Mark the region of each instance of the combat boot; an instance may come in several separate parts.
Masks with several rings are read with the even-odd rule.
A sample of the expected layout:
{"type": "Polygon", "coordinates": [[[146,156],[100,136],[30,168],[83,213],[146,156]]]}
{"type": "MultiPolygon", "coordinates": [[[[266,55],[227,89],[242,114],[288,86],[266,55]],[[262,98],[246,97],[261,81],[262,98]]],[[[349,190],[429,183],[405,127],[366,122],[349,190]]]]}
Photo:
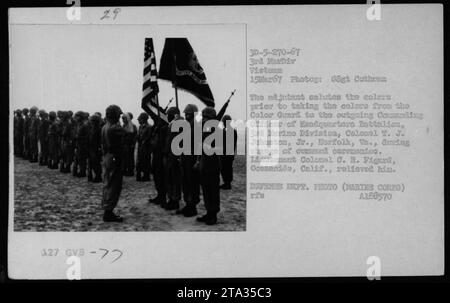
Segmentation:
{"type": "Polygon", "coordinates": [[[179,209],[179,201],[177,201],[171,200],[170,202],[169,200],[169,204],[168,202],[165,208],[167,210],[175,210],[179,209]]]}
{"type": "Polygon", "coordinates": [[[197,215],[197,210],[195,205],[191,205],[193,206],[187,206],[184,212],[183,213],[184,216],[187,217],[192,217],[197,215]]]}
{"type": "Polygon", "coordinates": [[[225,183],[221,185],[220,184],[220,189],[225,190],[230,190],[231,188],[231,184],[229,183],[225,183]]]}
{"type": "Polygon", "coordinates": [[[165,203],[164,198],[162,198],[159,196],[158,196],[154,198],[150,198],[149,197],[148,202],[151,203],[159,205],[162,204],[166,204],[166,201],[165,203]]]}
{"type": "Polygon", "coordinates": [[[113,211],[109,211],[105,210],[103,217],[103,221],[106,222],[123,222],[123,218],[115,214],[114,213],[113,211]]]}
{"type": "Polygon", "coordinates": [[[197,218],[196,221],[201,222],[206,222],[209,218],[210,215],[208,213],[203,216],[197,218]]]}
{"type": "Polygon", "coordinates": [[[209,225],[213,225],[217,224],[217,217],[215,213],[214,215],[210,215],[204,222],[205,222],[205,224],[209,225]]]}
{"type": "Polygon", "coordinates": [[[101,176],[96,177],[98,176],[96,176],[92,181],[94,183],[101,183],[102,181],[102,180],[101,176]]]}

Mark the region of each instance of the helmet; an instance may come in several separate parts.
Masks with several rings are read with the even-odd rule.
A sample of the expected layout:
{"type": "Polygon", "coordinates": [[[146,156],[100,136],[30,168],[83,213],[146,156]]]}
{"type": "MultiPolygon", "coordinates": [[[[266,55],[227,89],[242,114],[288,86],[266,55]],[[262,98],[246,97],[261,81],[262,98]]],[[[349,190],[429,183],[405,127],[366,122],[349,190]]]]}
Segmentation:
{"type": "Polygon", "coordinates": [[[46,112],[44,112],[46,111],[42,109],[38,111],[39,115],[40,116],[44,116],[46,112]]]}
{"type": "Polygon", "coordinates": [[[118,120],[121,114],[123,113],[119,106],[115,105],[111,105],[106,108],[106,118],[109,120],[118,120]]]}
{"type": "Polygon", "coordinates": [[[168,115],[173,115],[178,114],[179,116],[180,112],[179,109],[176,107],[170,107],[167,111],[167,115],[170,116],[168,115]]]}
{"type": "Polygon", "coordinates": [[[230,115],[224,115],[222,118],[222,122],[225,122],[233,119],[231,117],[230,115]]]}
{"type": "Polygon", "coordinates": [[[146,113],[142,112],[138,117],[138,121],[147,121],[149,119],[149,115],[146,113]]]}
{"type": "Polygon", "coordinates": [[[193,113],[198,112],[198,109],[196,105],[192,104],[187,104],[183,112],[184,113],[193,113]]]}
{"type": "Polygon", "coordinates": [[[56,113],[54,111],[50,111],[49,113],[49,117],[51,121],[52,120],[56,119],[56,113]]]}
{"type": "Polygon", "coordinates": [[[28,108],[25,108],[22,110],[23,114],[27,115],[29,111],[28,108]]]}
{"type": "Polygon", "coordinates": [[[18,115],[22,114],[22,110],[18,109],[16,109],[15,112],[15,114],[20,114],[18,115]]]}
{"type": "Polygon", "coordinates": [[[202,115],[203,117],[212,119],[216,118],[216,113],[215,108],[207,106],[209,107],[205,107],[202,111],[202,115]]]}
{"type": "Polygon", "coordinates": [[[30,112],[31,114],[35,114],[38,110],[39,109],[35,106],[34,106],[30,108],[30,112]]]}
{"type": "Polygon", "coordinates": [[[89,122],[90,121],[94,123],[98,123],[98,125],[101,121],[101,117],[95,114],[93,116],[92,114],[89,118],[89,122]]]}

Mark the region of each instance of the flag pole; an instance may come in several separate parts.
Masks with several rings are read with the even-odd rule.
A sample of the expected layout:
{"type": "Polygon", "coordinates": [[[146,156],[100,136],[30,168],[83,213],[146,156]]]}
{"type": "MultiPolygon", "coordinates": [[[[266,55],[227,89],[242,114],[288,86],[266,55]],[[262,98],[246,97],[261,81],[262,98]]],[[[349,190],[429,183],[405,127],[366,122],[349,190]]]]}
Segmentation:
{"type": "Polygon", "coordinates": [[[162,118],[160,116],[160,109],[159,102],[159,98],[158,94],[156,94],[156,98],[157,108],[158,118],[162,118]]]}
{"type": "Polygon", "coordinates": [[[178,101],[178,92],[176,84],[175,85],[175,93],[176,107],[179,108],[178,101]]]}
{"type": "Polygon", "coordinates": [[[178,93],[176,77],[176,56],[174,46],[174,42],[172,39],[172,45],[171,43],[173,58],[173,84],[175,91],[175,95],[176,107],[179,108],[178,97],[178,93]]]}

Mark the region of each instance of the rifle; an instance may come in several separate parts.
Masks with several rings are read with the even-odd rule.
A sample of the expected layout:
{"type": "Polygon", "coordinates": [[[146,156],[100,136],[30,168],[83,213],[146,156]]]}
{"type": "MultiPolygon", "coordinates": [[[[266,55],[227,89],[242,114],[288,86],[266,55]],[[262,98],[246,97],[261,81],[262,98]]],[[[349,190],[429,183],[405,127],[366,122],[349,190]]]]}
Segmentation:
{"type": "Polygon", "coordinates": [[[162,110],[164,114],[165,114],[169,106],[173,100],[173,99],[172,97],[169,101],[169,102],[166,107],[162,110]]]}
{"type": "Polygon", "coordinates": [[[217,115],[216,119],[219,121],[221,120],[224,115],[227,108],[232,97],[235,93],[236,89],[233,90],[235,91],[232,91],[230,96],[222,107],[217,115]]]}

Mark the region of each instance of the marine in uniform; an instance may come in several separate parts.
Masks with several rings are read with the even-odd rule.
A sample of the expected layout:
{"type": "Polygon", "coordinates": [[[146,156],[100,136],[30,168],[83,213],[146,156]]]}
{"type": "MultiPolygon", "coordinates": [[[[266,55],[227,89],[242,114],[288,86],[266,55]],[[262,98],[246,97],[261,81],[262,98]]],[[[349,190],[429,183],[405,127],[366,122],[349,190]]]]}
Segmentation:
{"type": "Polygon", "coordinates": [[[14,154],[21,157],[23,156],[23,128],[24,120],[22,114],[22,110],[18,109],[15,111],[14,124],[14,154]]]}
{"type": "Polygon", "coordinates": [[[197,156],[194,151],[195,147],[194,135],[195,123],[200,123],[195,120],[195,116],[198,111],[197,105],[189,104],[184,108],[185,119],[190,123],[191,145],[190,153],[181,155],[182,186],[183,196],[185,206],[176,213],[181,214],[187,217],[191,217],[197,215],[197,210],[196,206],[200,200],[200,191],[199,174],[198,170],[194,169],[194,166],[197,161],[197,156]]]}
{"type": "Polygon", "coordinates": [[[181,184],[182,180],[181,173],[180,156],[174,154],[171,148],[171,144],[173,139],[178,133],[172,131],[172,126],[174,121],[181,119],[179,109],[176,107],[170,107],[167,111],[167,113],[169,124],[167,127],[167,133],[164,148],[164,155],[163,160],[165,172],[165,185],[167,192],[168,203],[165,205],[163,205],[166,210],[177,210],[179,207],[179,202],[181,198],[181,184]]]}
{"type": "Polygon", "coordinates": [[[64,153],[62,141],[63,123],[65,112],[63,111],[58,111],[56,112],[57,118],[56,122],[57,136],[57,148],[58,146],[57,153],[57,162],[59,166],[60,172],[64,172],[63,165],[63,161],[64,153]]]}
{"type": "Polygon", "coordinates": [[[110,105],[106,110],[106,115],[107,123],[102,127],[101,138],[103,150],[103,163],[104,169],[103,182],[104,186],[103,189],[102,206],[104,210],[103,220],[106,222],[122,222],[123,218],[115,214],[113,211],[118,202],[122,188],[123,177],[122,172],[123,143],[125,134],[125,130],[119,125],[119,120],[122,110],[117,105],[110,105]]]}
{"type": "Polygon", "coordinates": [[[164,149],[167,133],[168,126],[167,122],[155,115],[154,117],[155,121],[155,124],[152,129],[151,139],[152,153],[151,166],[153,175],[154,185],[158,195],[154,198],[149,198],[149,202],[152,203],[161,205],[162,207],[166,206],[167,202],[166,194],[165,173],[164,165],[163,161],[164,157],[164,149]]]}
{"type": "Polygon", "coordinates": [[[138,118],[139,125],[137,142],[138,142],[137,160],[136,171],[136,180],[145,182],[150,181],[151,159],[151,155],[152,151],[151,142],[152,126],[149,125],[148,121],[149,117],[147,113],[141,113],[138,118]]]}
{"type": "Polygon", "coordinates": [[[233,180],[233,164],[235,156],[237,144],[237,131],[231,125],[232,118],[228,115],[223,115],[222,122],[224,126],[223,133],[223,155],[220,155],[221,175],[222,176],[223,184],[219,187],[224,190],[231,190],[231,183],[233,180]],[[231,138],[232,142],[229,142],[231,138]]]}
{"type": "Polygon", "coordinates": [[[123,127],[126,132],[125,134],[124,151],[123,174],[126,176],[134,176],[134,170],[135,162],[134,155],[137,137],[137,128],[132,122],[132,117],[133,117],[131,113],[124,113],[122,116],[123,123],[123,127]]]}
{"type": "Polygon", "coordinates": [[[29,157],[29,132],[30,118],[28,114],[29,112],[28,108],[24,108],[22,111],[24,119],[23,128],[23,157],[24,159],[28,159],[29,157]]]}
{"type": "Polygon", "coordinates": [[[30,109],[30,114],[29,135],[29,161],[33,163],[38,162],[38,128],[39,120],[37,116],[37,114],[38,108],[34,106],[30,109]]]}
{"type": "MultiPolygon", "coordinates": [[[[206,223],[208,225],[212,225],[217,223],[217,214],[220,210],[220,166],[219,157],[216,153],[210,154],[206,154],[205,149],[215,148],[212,146],[207,146],[203,143],[202,149],[202,153],[196,164],[200,172],[200,180],[204,202],[207,213],[203,216],[197,218],[197,221],[206,223]]],[[[216,111],[211,107],[207,107],[202,110],[202,125],[203,125],[210,120],[216,119],[216,111]]],[[[207,130],[203,129],[203,141],[212,133],[213,129],[207,130]]]]}
{"type": "Polygon", "coordinates": [[[101,158],[102,154],[101,149],[101,117],[95,114],[89,118],[89,158],[88,181],[91,181],[95,183],[102,181],[101,172],[102,174],[101,162],[101,158]]]}
{"type": "Polygon", "coordinates": [[[68,111],[63,113],[62,128],[61,140],[62,148],[62,167],[61,171],[64,173],[70,173],[73,159],[73,150],[74,150],[73,146],[72,129],[71,116],[71,112],[68,111]]]}
{"type": "Polygon", "coordinates": [[[39,113],[40,119],[38,132],[38,136],[40,148],[39,163],[40,166],[44,166],[48,164],[49,152],[48,147],[49,149],[48,142],[48,131],[50,124],[49,120],[48,119],[48,115],[44,110],[40,110],[39,113]]]}
{"type": "Polygon", "coordinates": [[[58,167],[58,133],[57,135],[58,130],[57,129],[56,114],[54,111],[50,111],[52,112],[49,112],[49,123],[50,123],[48,131],[49,153],[48,168],[55,169],[59,168],[58,167]]]}
{"type": "Polygon", "coordinates": [[[84,112],[77,112],[78,115],[76,115],[78,124],[76,136],[76,158],[74,170],[75,170],[75,176],[82,178],[86,177],[88,154],[89,156],[89,127],[87,119],[88,119],[88,113],[84,112]]]}

